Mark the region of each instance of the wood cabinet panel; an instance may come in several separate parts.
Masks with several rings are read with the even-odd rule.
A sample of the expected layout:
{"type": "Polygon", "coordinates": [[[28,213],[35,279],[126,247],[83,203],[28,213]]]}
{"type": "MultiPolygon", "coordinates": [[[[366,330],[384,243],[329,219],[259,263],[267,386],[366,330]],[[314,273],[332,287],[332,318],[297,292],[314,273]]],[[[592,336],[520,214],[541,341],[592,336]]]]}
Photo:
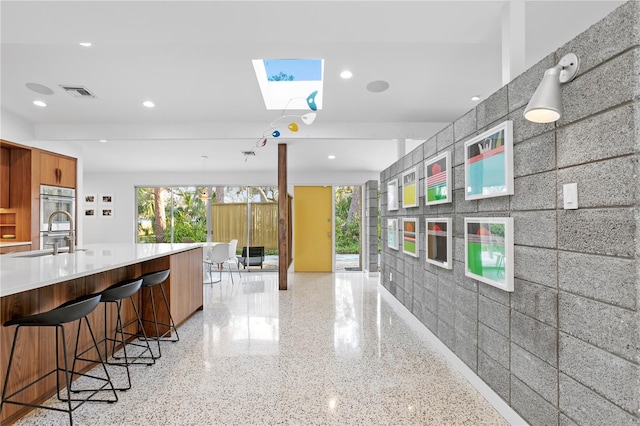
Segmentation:
{"type": "Polygon", "coordinates": [[[76,184],[76,160],[70,157],[66,157],[51,153],[40,151],[40,184],[75,188],[76,184]]]}
{"type": "Polygon", "coordinates": [[[60,170],[60,176],[59,185],[64,187],[75,188],[76,186],[76,160],[71,158],[63,157],[59,157],[59,162],[58,166],[60,170]]]}
{"type": "Polygon", "coordinates": [[[197,310],[201,310],[203,306],[203,270],[202,266],[203,252],[202,248],[197,249],[172,255],[171,258],[170,294],[168,296],[170,300],[171,310],[174,321],[178,325],[185,321],[192,314],[197,310]]]}
{"type": "Polygon", "coordinates": [[[31,244],[24,244],[26,245],[10,246],[0,247],[0,254],[4,254],[21,252],[30,251],[31,249],[31,244]]]}
{"type": "Polygon", "coordinates": [[[0,208],[9,208],[10,206],[9,200],[10,188],[10,149],[1,146],[0,151],[0,208]]]}

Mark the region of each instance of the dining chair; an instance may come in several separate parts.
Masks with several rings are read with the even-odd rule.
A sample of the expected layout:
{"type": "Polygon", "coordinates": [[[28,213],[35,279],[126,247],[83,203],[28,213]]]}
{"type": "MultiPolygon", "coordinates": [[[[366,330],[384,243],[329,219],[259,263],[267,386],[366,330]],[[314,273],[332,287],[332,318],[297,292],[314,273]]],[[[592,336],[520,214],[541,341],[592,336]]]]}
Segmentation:
{"type": "MultiPolygon", "coordinates": [[[[235,263],[237,268],[238,276],[239,274],[239,279],[241,279],[241,273],[239,267],[239,262],[236,256],[236,253],[238,241],[237,239],[232,239],[229,244],[229,253],[228,262],[235,263]]],[[[232,274],[231,269],[229,266],[230,272],[230,274],[232,274]]]]}
{"type": "MultiPolygon", "coordinates": [[[[230,243],[218,243],[213,246],[213,248],[208,250],[207,255],[203,262],[208,266],[210,279],[210,283],[219,282],[222,280],[222,270],[225,264],[229,258],[230,243]],[[220,277],[218,281],[213,281],[212,272],[212,265],[216,265],[219,271],[220,277]]],[[[233,285],[233,276],[229,267],[232,283],[233,285]]]]}

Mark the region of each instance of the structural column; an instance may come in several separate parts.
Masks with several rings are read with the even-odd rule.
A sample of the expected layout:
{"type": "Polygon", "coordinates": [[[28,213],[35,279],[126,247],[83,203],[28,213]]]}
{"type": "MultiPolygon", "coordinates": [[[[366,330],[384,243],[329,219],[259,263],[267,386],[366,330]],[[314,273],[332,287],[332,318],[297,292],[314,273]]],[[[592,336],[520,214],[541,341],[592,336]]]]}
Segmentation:
{"type": "Polygon", "coordinates": [[[289,264],[289,256],[290,250],[288,237],[290,232],[289,227],[289,217],[287,183],[287,144],[278,144],[278,233],[279,265],[278,271],[279,277],[279,290],[287,290],[287,275],[289,264]]]}

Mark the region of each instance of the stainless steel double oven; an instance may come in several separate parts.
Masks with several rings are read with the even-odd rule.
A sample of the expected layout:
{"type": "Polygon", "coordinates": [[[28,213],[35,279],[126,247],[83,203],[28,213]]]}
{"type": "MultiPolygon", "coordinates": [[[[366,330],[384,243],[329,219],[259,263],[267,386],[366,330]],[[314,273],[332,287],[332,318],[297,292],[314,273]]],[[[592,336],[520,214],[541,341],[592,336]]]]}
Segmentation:
{"type": "Polygon", "coordinates": [[[74,225],[75,221],[75,189],[44,185],[40,185],[40,248],[45,249],[55,241],[60,240],[69,235],[71,229],[74,225]],[[65,211],[71,215],[68,217],[64,214],[58,214],[51,218],[52,222],[51,231],[49,231],[49,226],[48,222],[51,215],[57,211],[65,211]]]}

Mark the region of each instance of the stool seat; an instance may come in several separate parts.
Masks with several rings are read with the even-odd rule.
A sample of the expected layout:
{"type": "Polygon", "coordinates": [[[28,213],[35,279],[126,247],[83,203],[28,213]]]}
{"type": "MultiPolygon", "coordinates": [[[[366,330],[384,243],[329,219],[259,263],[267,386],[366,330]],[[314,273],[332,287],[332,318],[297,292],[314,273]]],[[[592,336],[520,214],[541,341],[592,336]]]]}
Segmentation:
{"type": "Polygon", "coordinates": [[[9,320],[4,323],[4,327],[16,326],[3,387],[0,405],[0,413],[5,404],[11,404],[39,408],[68,413],[69,417],[69,424],[73,424],[73,411],[86,402],[105,402],[112,403],[118,400],[117,394],[110,377],[101,357],[94,334],[87,316],[97,307],[101,300],[102,294],[91,294],[66,302],[52,310],[9,320]],[[54,327],[56,331],[56,365],[54,369],[44,374],[27,385],[7,395],[7,391],[19,332],[23,327],[54,327]],[[29,401],[25,402],[14,398],[52,374],[56,375],[56,394],[59,401],[67,403],[65,409],[52,406],[35,404],[29,401]],[[75,365],[79,350],[80,333],[83,319],[89,332],[92,344],[88,350],[95,350],[98,356],[98,363],[102,366],[104,377],[97,376],[92,374],[75,371],[75,365]],[[69,370],[67,358],[67,341],[63,324],[74,322],[78,321],[74,355],[73,367],[69,370]],[[98,389],[86,389],[72,390],[71,388],[74,376],[80,376],[84,378],[102,383],[98,389]],[[114,399],[97,399],[93,397],[100,391],[111,391],[114,399]],[[66,395],[61,395],[61,389],[60,372],[64,373],[64,386],[66,390],[66,395]],[[88,396],[71,398],[71,391],[75,394],[91,392],[88,396]],[[62,363],[59,357],[62,351],[62,363]]]}
{"type": "Polygon", "coordinates": [[[163,283],[168,277],[170,273],[169,269],[156,272],[148,273],[138,277],[143,280],[142,286],[149,287],[163,283]]]}
{"type": "Polygon", "coordinates": [[[84,317],[93,311],[99,303],[101,299],[101,294],[92,294],[75,299],[62,304],[56,308],[49,311],[6,321],[2,326],[7,327],[14,325],[29,326],[54,326],[60,324],[72,322],[84,317]]]}
{"type": "Polygon", "coordinates": [[[142,284],[142,279],[138,278],[123,281],[115,284],[109,287],[101,292],[101,302],[113,302],[127,298],[133,296],[137,292],[138,292],[142,284]]]}

